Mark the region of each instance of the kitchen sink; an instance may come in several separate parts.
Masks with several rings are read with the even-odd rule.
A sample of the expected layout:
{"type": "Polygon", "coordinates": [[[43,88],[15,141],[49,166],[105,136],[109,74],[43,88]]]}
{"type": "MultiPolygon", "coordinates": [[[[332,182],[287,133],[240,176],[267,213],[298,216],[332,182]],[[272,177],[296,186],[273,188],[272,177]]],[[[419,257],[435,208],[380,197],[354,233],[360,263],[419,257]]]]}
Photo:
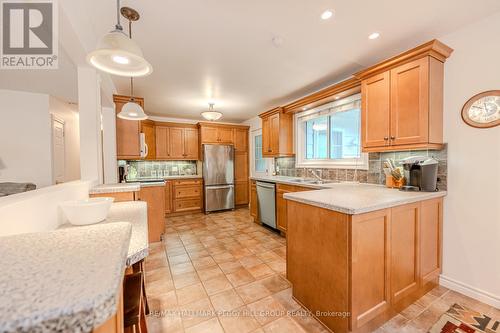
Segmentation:
{"type": "Polygon", "coordinates": [[[311,179],[297,178],[299,179],[294,179],[289,181],[293,182],[307,184],[319,185],[333,183],[337,181],[329,180],[321,180],[311,179]]]}

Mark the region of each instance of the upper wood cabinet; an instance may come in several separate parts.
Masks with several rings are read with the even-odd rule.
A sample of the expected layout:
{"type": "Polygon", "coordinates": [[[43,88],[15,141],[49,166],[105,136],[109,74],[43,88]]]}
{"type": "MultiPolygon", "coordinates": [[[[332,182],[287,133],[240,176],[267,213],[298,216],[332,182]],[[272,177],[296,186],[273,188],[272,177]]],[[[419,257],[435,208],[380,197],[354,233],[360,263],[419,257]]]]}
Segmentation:
{"type": "Polygon", "coordinates": [[[247,152],[248,150],[248,144],[249,134],[248,129],[236,128],[234,130],[234,147],[235,151],[247,152]]]}
{"type": "Polygon", "coordinates": [[[263,156],[268,157],[293,156],[293,115],[290,113],[285,113],[282,108],[276,108],[260,115],[259,115],[262,120],[262,130],[263,156]]]}
{"type": "Polygon", "coordinates": [[[231,125],[227,125],[210,123],[199,123],[200,134],[201,140],[201,144],[233,144],[233,128],[231,125]]]}
{"type": "Polygon", "coordinates": [[[444,62],[453,50],[435,39],[416,48],[355,74],[357,78],[361,80],[362,102],[362,117],[361,122],[362,146],[364,152],[410,149],[440,148],[443,143],[443,96],[444,62]]]}
{"type": "Polygon", "coordinates": [[[193,125],[185,125],[170,123],[157,123],[156,128],[156,159],[173,160],[197,160],[199,156],[198,153],[198,129],[193,125]]]}
{"type": "MultiPolygon", "coordinates": [[[[127,120],[116,117],[116,137],[117,159],[141,159],[140,146],[140,139],[139,135],[141,130],[141,125],[140,121],[127,120]]],[[[116,114],[120,113],[123,105],[130,101],[130,96],[114,95],[113,100],[115,104],[115,108],[116,114]]],[[[134,97],[137,103],[144,107],[144,98],[134,97]]]]}
{"type": "Polygon", "coordinates": [[[145,143],[147,147],[147,153],[145,157],[143,157],[147,160],[154,160],[156,157],[156,142],[155,125],[154,121],[148,120],[144,120],[146,121],[141,121],[141,133],[143,133],[145,138],[145,143]]]}

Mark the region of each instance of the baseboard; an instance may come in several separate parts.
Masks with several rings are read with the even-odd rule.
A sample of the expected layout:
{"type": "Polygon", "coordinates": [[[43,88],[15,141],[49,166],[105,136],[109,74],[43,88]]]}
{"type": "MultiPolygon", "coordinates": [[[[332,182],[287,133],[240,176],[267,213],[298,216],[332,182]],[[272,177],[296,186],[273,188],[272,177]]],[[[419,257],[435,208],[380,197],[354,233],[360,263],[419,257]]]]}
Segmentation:
{"type": "Polygon", "coordinates": [[[455,291],[497,308],[500,308],[500,297],[479,289],[442,275],[440,275],[439,284],[447,288],[455,291]]]}

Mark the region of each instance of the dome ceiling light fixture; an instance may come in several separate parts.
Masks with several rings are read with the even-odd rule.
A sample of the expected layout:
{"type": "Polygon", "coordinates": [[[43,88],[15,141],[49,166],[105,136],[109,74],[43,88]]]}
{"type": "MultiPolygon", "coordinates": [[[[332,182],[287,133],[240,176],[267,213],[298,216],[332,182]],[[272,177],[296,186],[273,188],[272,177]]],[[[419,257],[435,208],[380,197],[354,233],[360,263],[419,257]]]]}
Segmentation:
{"type": "MultiPolygon", "coordinates": [[[[103,36],[99,42],[95,50],[89,53],[86,58],[89,64],[102,71],[114,75],[136,77],[150,75],[153,69],[150,63],[144,57],[141,49],[138,44],[123,32],[123,28],[120,23],[120,0],[117,0],[117,22],[114,30],[103,36]]],[[[124,6],[121,10],[122,15],[132,21],[137,21],[140,17],[137,11],[124,6]]]]}
{"type": "Polygon", "coordinates": [[[221,118],[222,117],[222,113],[218,111],[214,110],[214,103],[209,103],[209,109],[210,110],[201,112],[201,116],[207,120],[211,121],[215,121],[221,118]]]}
{"type": "MultiPolygon", "coordinates": [[[[130,100],[122,107],[121,112],[116,116],[122,119],[129,120],[134,120],[138,121],[147,119],[148,117],[145,113],[142,107],[136,101],[134,97],[133,84],[133,77],[130,77],[130,100]]],[[[132,33],[132,22],[139,20],[139,14],[134,9],[127,7],[122,7],[121,10],[122,15],[129,20],[129,36],[131,39],[132,33]]]]}

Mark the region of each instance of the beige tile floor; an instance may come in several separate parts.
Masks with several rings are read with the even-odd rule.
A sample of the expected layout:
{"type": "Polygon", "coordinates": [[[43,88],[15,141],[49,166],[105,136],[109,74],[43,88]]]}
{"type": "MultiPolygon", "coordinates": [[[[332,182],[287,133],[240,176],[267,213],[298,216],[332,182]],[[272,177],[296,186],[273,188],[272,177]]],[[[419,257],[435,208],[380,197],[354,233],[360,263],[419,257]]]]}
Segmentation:
{"type": "MultiPolygon", "coordinates": [[[[151,254],[146,260],[146,287],[151,313],[148,322],[150,332],[189,333],[200,332],[204,333],[219,332],[233,333],[262,332],[327,332],[314,318],[307,316],[301,306],[292,299],[290,283],[285,279],[286,261],[286,250],[285,239],[268,229],[253,223],[247,208],[238,210],[207,215],[199,214],[168,218],[166,224],[166,236],[163,242],[154,244],[151,248],[151,254]]],[[[499,310],[442,287],[438,287],[430,292],[378,329],[377,333],[402,332],[426,332],[432,325],[453,303],[457,302],[484,313],[499,316],[499,310]]]]}

